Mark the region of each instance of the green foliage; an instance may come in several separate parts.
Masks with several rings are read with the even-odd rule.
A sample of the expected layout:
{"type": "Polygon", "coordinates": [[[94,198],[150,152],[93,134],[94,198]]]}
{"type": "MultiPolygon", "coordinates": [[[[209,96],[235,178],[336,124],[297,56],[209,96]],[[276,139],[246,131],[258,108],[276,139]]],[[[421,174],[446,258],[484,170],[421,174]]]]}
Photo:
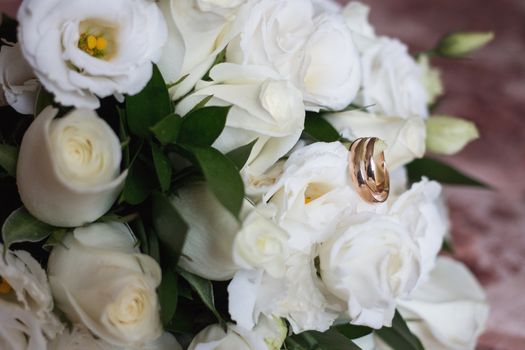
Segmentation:
{"type": "Polygon", "coordinates": [[[129,169],[124,188],[121,201],[134,205],[144,202],[155,187],[155,182],[149,169],[148,164],[140,158],[139,158],[134,161],[129,169]]]}
{"type": "Polygon", "coordinates": [[[394,350],[424,350],[424,348],[420,341],[409,329],[405,321],[401,315],[397,310],[395,316],[392,322],[392,327],[383,327],[375,333],[384,341],[394,350]]]}
{"type": "Polygon", "coordinates": [[[234,162],[215,149],[210,147],[200,147],[187,145],[183,147],[190,152],[196,163],[202,171],[209,187],[212,192],[225,208],[229,210],[236,218],[239,214],[242,205],[244,196],[244,185],[241,177],[234,162]]]}
{"type": "Polygon", "coordinates": [[[170,323],[172,319],[175,314],[177,308],[178,294],[178,289],[177,276],[171,269],[167,269],[162,271],[162,280],[158,290],[160,306],[160,310],[161,318],[163,325],[166,326],[170,323]]]}
{"type": "Polygon", "coordinates": [[[315,331],[307,331],[287,338],[286,343],[287,349],[292,350],[360,350],[361,348],[336,330],[333,328],[323,333],[315,331]]]}
{"type": "Polygon", "coordinates": [[[35,116],[38,116],[47,106],[54,105],[54,98],[53,94],[48,91],[43,87],[42,86],[39,90],[35,106],[35,116]]]}
{"type": "Polygon", "coordinates": [[[339,325],[334,327],[337,331],[349,339],[357,339],[365,336],[373,332],[373,329],[363,326],[359,326],[348,324],[342,324],[344,325],[339,325]]]}
{"type": "Polygon", "coordinates": [[[254,140],[254,141],[250,143],[233,150],[226,154],[226,155],[229,159],[233,161],[239,171],[242,169],[248,160],[252,150],[257,141],[258,140],[254,140]]]}
{"type": "Polygon", "coordinates": [[[341,138],[338,131],[327,121],[319,114],[309,112],[306,116],[305,121],[304,133],[317,141],[326,142],[332,142],[339,141],[341,138]]]}
{"type": "Polygon", "coordinates": [[[126,107],[128,127],[131,133],[144,138],[150,136],[150,129],[168,115],[173,112],[173,107],[165,82],[157,66],[153,64],[153,73],[151,79],[142,91],[135,95],[126,97],[126,107]]]}
{"type": "Polygon", "coordinates": [[[18,154],[17,148],[9,145],[4,144],[0,144],[0,167],[6,171],[9,176],[16,177],[16,166],[18,154]]]}
{"type": "Polygon", "coordinates": [[[210,281],[190,273],[181,269],[178,273],[189,283],[193,290],[197,293],[201,300],[206,306],[215,316],[219,322],[224,325],[224,321],[218,312],[215,306],[213,287],[212,283],[210,281]]]}
{"type": "Polygon", "coordinates": [[[188,228],[186,223],[172,204],[166,195],[156,192],[154,192],[152,196],[152,219],[154,228],[162,245],[162,249],[163,255],[166,259],[167,265],[172,266],[176,266],[184,244],[188,228]]]}
{"type": "Polygon", "coordinates": [[[226,120],[230,107],[221,107],[214,106],[201,108],[189,113],[183,118],[178,139],[178,143],[198,146],[211,146],[222,132],[225,126],[226,120]]]}
{"type": "Polygon", "coordinates": [[[168,158],[159,146],[152,142],[151,144],[151,148],[153,160],[154,165],[159,183],[162,190],[164,192],[168,191],[170,187],[171,182],[172,170],[171,164],[168,158]]]}
{"type": "Polygon", "coordinates": [[[35,218],[23,207],[22,207],[11,213],[11,214],[5,221],[2,227],[2,236],[6,249],[10,247],[12,244],[22,242],[37,242],[41,241],[57,230],[57,228],[43,223],[35,218]]]}
{"type": "Polygon", "coordinates": [[[435,180],[444,184],[455,185],[473,186],[485,188],[488,188],[489,186],[471,178],[450,166],[438,160],[427,158],[423,158],[415,160],[409,164],[407,166],[408,177],[411,182],[416,182],[420,181],[422,176],[426,176],[431,180],[435,180]]]}
{"type": "Polygon", "coordinates": [[[176,143],[180,130],[182,123],[181,117],[175,114],[170,114],[164,118],[152,127],[151,130],[157,139],[164,145],[176,143]]]}

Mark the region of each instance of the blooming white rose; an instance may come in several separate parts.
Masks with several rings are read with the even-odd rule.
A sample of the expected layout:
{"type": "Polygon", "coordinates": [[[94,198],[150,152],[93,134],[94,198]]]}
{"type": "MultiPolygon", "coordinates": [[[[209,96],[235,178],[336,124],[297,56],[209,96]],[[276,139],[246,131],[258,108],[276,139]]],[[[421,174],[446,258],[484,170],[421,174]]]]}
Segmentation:
{"type": "Polygon", "coordinates": [[[50,350],[183,350],[174,337],[174,336],[169,333],[165,333],[155,341],[143,346],[121,347],[106,342],[100,338],[96,338],[88,329],[81,325],[75,324],[70,331],[68,331],[55,338],[55,339],[49,346],[50,350]]]}
{"type": "Polygon", "coordinates": [[[243,269],[263,269],[273,276],[278,277],[284,275],[284,260],[286,256],[286,241],[288,237],[286,233],[266,217],[267,213],[256,209],[246,200],[241,215],[241,223],[223,207],[205,185],[194,185],[180,190],[177,195],[173,197],[172,202],[190,227],[179,263],[184,269],[203,277],[214,280],[230,280],[236,272],[243,269]]]}
{"type": "Polygon", "coordinates": [[[369,106],[369,110],[378,114],[403,117],[420,117],[424,118],[428,116],[428,110],[427,106],[428,96],[423,81],[423,74],[421,68],[410,55],[406,46],[398,40],[384,37],[369,41],[367,46],[361,49],[361,57],[363,72],[362,89],[359,95],[358,102],[364,106],[369,106]]]}
{"type": "Polygon", "coordinates": [[[305,109],[300,91],[269,68],[257,66],[244,66],[228,63],[224,63],[215,66],[210,72],[211,83],[202,81],[196,86],[196,91],[180,102],[177,106],[176,112],[181,115],[185,115],[199,102],[206,97],[213,96],[207,105],[223,106],[232,105],[227,118],[225,130],[212,146],[225,153],[256,140],[244,171],[249,174],[261,174],[275,163],[278,159],[286,154],[298,141],[304,126],[305,109]]]}
{"type": "Polygon", "coordinates": [[[221,52],[236,33],[236,23],[240,21],[239,17],[244,17],[240,13],[247,0],[162,0],[159,4],[168,25],[168,39],[159,62],[159,67],[165,80],[169,83],[180,82],[169,90],[174,100],[181,98],[191,90],[197,81],[201,79],[213,64],[217,55],[221,52]]]}
{"type": "Polygon", "coordinates": [[[444,237],[449,231],[449,224],[448,213],[444,211],[441,204],[442,198],[442,189],[439,183],[425,178],[418,183],[413,184],[411,188],[396,199],[390,202],[391,207],[389,211],[389,214],[399,218],[408,228],[412,237],[416,242],[419,248],[421,256],[421,276],[423,280],[427,278],[428,273],[433,269],[437,255],[441,249],[444,237]]]}
{"type": "Polygon", "coordinates": [[[56,100],[63,105],[95,109],[100,105],[97,97],[105,97],[115,94],[135,94],[142,90],[152,76],[152,62],[157,60],[167,35],[165,22],[155,2],[147,0],[116,0],[112,1],[94,0],[51,0],[47,1],[27,0],[22,3],[18,13],[19,26],[19,39],[24,56],[45,88],[54,94],[56,100]]]}
{"type": "Polygon", "coordinates": [[[285,78],[293,82],[303,93],[306,106],[309,110],[330,109],[341,109],[347,107],[355,97],[360,83],[361,76],[358,52],[353,43],[351,33],[341,17],[333,13],[323,13],[315,17],[315,9],[311,1],[297,0],[264,0],[254,6],[246,20],[239,36],[228,45],[227,54],[227,61],[242,64],[255,64],[273,68],[285,78]]]}
{"type": "Polygon", "coordinates": [[[390,172],[408,163],[417,158],[422,158],[425,152],[426,130],[424,121],[418,117],[405,118],[388,116],[383,116],[367,113],[357,110],[344,112],[327,114],[322,115],[328,121],[346,138],[350,140],[365,137],[376,137],[384,141],[386,145],[385,154],[385,160],[390,172]]]}
{"type": "Polygon", "coordinates": [[[58,305],[71,321],[82,324],[98,337],[109,343],[119,346],[140,346],[155,340],[161,335],[162,327],[159,314],[159,306],[156,290],[161,280],[161,271],[157,262],[152,258],[139,252],[135,239],[127,226],[120,223],[100,223],[77,229],[67,235],[61,245],[55,246],[49,259],[48,272],[53,294],[58,305]]]}
{"type": "Polygon", "coordinates": [[[94,221],[104,214],[113,204],[123,185],[127,172],[120,174],[121,151],[119,139],[107,123],[96,115],[95,111],[83,110],[74,110],[64,117],[55,119],[58,110],[47,106],[30,126],[23,138],[17,163],[17,183],[22,202],[31,214],[42,221],[55,226],[70,227],[79,226],[94,221]]]}
{"type": "Polygon", "coordinates": [[[439,257],[435,269],[431,272],[430,280],[416,289],[411,300],[399,300],[399,309],[404,318],[408,320],[408,326],[420,339],[426,349],[439,350],[474,350],[479,335],[483,332],[488,317],[489,307],[483,290],[479,283],[466,266],[447,257],[439,257]]]}
{"type": "Polygon", "coordinates": [[[11,45],[3,45],[0,50],[0,101],[5,98],[5,102],[14,108],[18,112],[22,114],[33,114],[35,105],[37,92],[40,85],[31,67],[28,65],[23,56],[18,43],[11,45]]]}
{"type": "Polygon", "coordinates": [[[366,214],[346,217],[339,230],[335,235],[321,245],[319,249],[320,272],[322,280],[327,289],[337,298],[346,305],[346,313],[352,324],[363,325],[378,329],[384,326],[390,326],[394,315],[397,298],[408,296],[415,286],[420,277],[421,266],[419,250],[413,241],[407,228],[399,221],[392,217],[384,215],[372,215],[366,214]]]}
{"type": "MultiPolygon", "coordinates": [[[[46,349],[46,344],[48,340],[53,338],[62,331],[63,327],[58,318],[53,313],[53,300],[45,272],[37,261],[26,251],[8,251],[0,259],[0,325],[0,348],[16,350],[35,350],[46,349]]],[[[4,251],[4,246],[0,244],[0,250],[4,251]]]]}
{"type": "Polygon", "coordinates": [[[280,350],[287,335],[287,328],[285,323],[281,320],[277,318],[269,318],[262,315],[254,330],[247,330],[235,325],[229,324],[226,333],[219,324],[208,326],[196,336],[187,350],[280,350]]]}

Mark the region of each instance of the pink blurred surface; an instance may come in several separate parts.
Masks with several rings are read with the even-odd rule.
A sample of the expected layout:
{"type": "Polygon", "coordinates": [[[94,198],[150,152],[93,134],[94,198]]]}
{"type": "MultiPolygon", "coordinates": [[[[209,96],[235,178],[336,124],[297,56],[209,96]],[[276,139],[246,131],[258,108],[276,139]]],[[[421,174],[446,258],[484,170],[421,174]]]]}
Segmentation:
{"type": "MultiPolygon", "coordinates": [[[[475,121],[480,129],[482,138],[472,144],[462,153],[446,160],[461,169],[493,186],[493,191],[449,187],[445,190],[450,207],[457,258],[467,263],[484,284],[492,308],[487,332],[481,339],[479,350],[525,350],[525,100],[525,0],[435,0],[429,1],[407,0],[363,0],[372,7],[372,20],[379,33],[398,37],[409,44],[414,51],[429,49],[441,36],[453,30],[493,30],[496,34],[496,41],[470,60],[453,61],[439,60],[438,65],[442,68],[448,95],[438,109],[439,113],[460,116],[475,121]]],[[[14,16],[19,1],[12,0],[0,0],[0,10],[14,16]]]]}

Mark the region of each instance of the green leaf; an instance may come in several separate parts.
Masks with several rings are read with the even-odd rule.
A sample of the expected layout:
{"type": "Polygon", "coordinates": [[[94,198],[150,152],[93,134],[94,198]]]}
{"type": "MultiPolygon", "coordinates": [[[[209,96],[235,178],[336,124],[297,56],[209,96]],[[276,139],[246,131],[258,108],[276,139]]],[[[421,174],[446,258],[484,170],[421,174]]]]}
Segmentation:
{"type": "Polygon", "coordinates": [[[2,226],[2,236],[6,249],[10,247],[12,244],[22,242],[38,242],[46,238],[53,232],[57,230],[57,228],[41,222],[35,218],[23,207],[22,207],[11,213],[2,226]]]}
{"type": "Polygon", "coordinates": [[[177,306],[178,294],[177,276],[171,269],[163,270],[162,276],[162,280],[158,290],[160,306],[161,308],[160,313],[162,322],[165,327],[169,324],[173,317],[176,311],[177,306]]]}
{"type": "Polygon", "coordinates": [[[4,144],[0,144],[0,167],[4,169],[9,176],[16,177],[16,168],[18,153],[18,151],[16,147],[4,144]]]}
{"type": "Polygon", "coordinates": [[[226,154],[227,157],[233,161],[236,166],[238,170],[241,170],[247,162],[253,148],[257,140],[254,140],[254,141],[248,144],[235,149],[226,154]]]}
{"type": "Polygon", "coordinates": [[[160,249],[159,240],[156,233],[152,230],[150,229],[148,233],[147,232],[147,237],[149,250],[148,254],[160,264],[161,262],[161,254],[160,249]]]}
{"type": "Polygon", "coordinates": [[[315,331],[308,331],[289,337],[286,342],[289,348],[293,350],[360,350],[362,349],[349,339],[334,329],[331,329],[323,333],[315,331]]]}
{"type": "Polygon", "coordinates": [[[179,133],[182,123],[182,118],[175,114],[170,114],[164,118],[152,127],[151,130],[157,139],[164,145],[175,143],[178,137],[179,133]]]}
{"type": "Polygon", "coordinates": [[[50,235],[46,241],[43,245],[43,249],[48,250],[46,251],[51,251],[53,247],[57,245],[61,245],[68,231],[67,229],[58,229],[53,232],[50,235]]]}
{"type": "Polygon", "coordinates": [[[231,107],[223,107],[213,106],[201,108],[190,113],[183,118],[178,139],[178,143],[200,146],[210,146],[219,136],[222,132],[225,126],[227,115],[231,107]]]}
{"type": "Polygon", "coordinates": [[[38,116],[46,107],[54,104],[54,98],[53,94],[48,91],[43,87],[42,86],[39,90],[35,106],[35,116],[38,116]]]}
{"type": "Polygon", "coordinates": [[[209,101],[213,98],[213,95],[209,95],[204,98],[191,109],[187,114],[187,115],[192,113],[199,109],[204,108],[209,101]]]}
{"type": "Polygon", "coordinates": [[[313,138],[318,141],[325,142],[333,142],[338,141],[342,138],[339,133],[329,122],[324,119],[321,115],[313,113],[307,113],[305,120],[305,125],[304,132],[309,136],[313,138]]]}
{"type": "Polygon", "coordinates": [[[130,204],[135,205],[142,203],[149,195],[155,186],[152,176],[154,176],[149,169],[147,165],[140,159],[136,159],[129,169],[122,196],[122,200],[130,204]]]}
{"type": "Polygon", "coordinates": [[[210,281],[180,269],[179,273],[191,286],[194,290],[199,296],[208,309],[212,312],[220,323],[225,324],[222,318],[216,309],[214,300],[213,287],[212,283],[210,281]]]}
{"type": "Polygon", "coordinates": [[[337,331],[349,339],[357,339],[366,336],[374,331],[373,330],[373,329],[363,326],[358,326],[349,324],[345,324],[343,325],[339,325],[334,327],[337,331]]]}
{"type": "Polygon", "coordinates": [[[134,96],[126,96],[126,102],[127,122],[131,133],[138,136],[143,137],[149,136],[150,128],[156,124],[169,114],[173,112],[173,108],[167,88],[163,78],[157,66],[153,64],[153,71],[151,79],[143,90],[134,96]]]}
{"type": "Polygon", "coordinates": [[[392,323],[392,327],[384,327],[377,331],[376,330],[376,334],[391,347],[395,350],[424,350],[424,348],[420,341],[409,329],[405,321],[397,309],[392,323]]]}
{"type": "Polygon", "coordinates": [[[478,187],[489,188],[489,186],[469,177],[448,165],[438,160],[427,158],[423,158],[415,160],[409,164],[407,166],[408,177],[411,182],[416,182],[420,181],[422,176],[426,176],[431,180],[435,180],[444,184],[455,185],[475,186],[478,187]]]}
{"type": "Polygon", "coordinates": [[[234,162],[215,149],[210,147],[204,147],[184,146],[195,158],[203,173],[209,187],[212,192],[225,208],[227,209],[236,217],[238,216],[243,203],[244,193],[244,185],[241,177],[234,162]]]}
{"type": "Polygon", "coordinates": [[[152,196],[152,213],[153,225],[160,241],[162,244],[163,256],[167,257],[171,266],[176,266],[177,263],[182,251],[188,229],[187,225],[178,212],[172,204],[167,196],[156,191],[152,196]]]}
{"type": "Polygon", "coordinates": [[[159,146],[152,142],[151,147],[153,160],[156,172],[159,183],[163,192],[169,191],[171,181],[172,169],[170,162],[167,156],[163,152],[159,146]]]}
{"type": "Polygon", "coordinates": [[[149,255],[149,244],[147,234],[142,220],[140,217],[130,223],[130,228],[131,226],[132,231],[140,242],[140,246],[142,253],[149,255]]]}

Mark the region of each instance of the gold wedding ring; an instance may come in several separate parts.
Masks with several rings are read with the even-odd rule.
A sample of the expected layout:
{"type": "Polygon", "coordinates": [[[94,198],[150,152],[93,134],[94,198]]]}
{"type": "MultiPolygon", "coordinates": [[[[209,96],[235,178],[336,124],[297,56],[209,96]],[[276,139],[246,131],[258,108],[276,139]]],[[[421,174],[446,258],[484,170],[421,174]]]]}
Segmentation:
{"type": "Polygon", "coordinates": [[[352,180],[358,194],[366,201],[372,203],[381,203],[387,200],[389,195],[390,185],[389,174],[385,162],[383,142],[379,138],[372,137],[370,138],[359,138],[352,143],[349,150],[349,169],[352,180]]]}

